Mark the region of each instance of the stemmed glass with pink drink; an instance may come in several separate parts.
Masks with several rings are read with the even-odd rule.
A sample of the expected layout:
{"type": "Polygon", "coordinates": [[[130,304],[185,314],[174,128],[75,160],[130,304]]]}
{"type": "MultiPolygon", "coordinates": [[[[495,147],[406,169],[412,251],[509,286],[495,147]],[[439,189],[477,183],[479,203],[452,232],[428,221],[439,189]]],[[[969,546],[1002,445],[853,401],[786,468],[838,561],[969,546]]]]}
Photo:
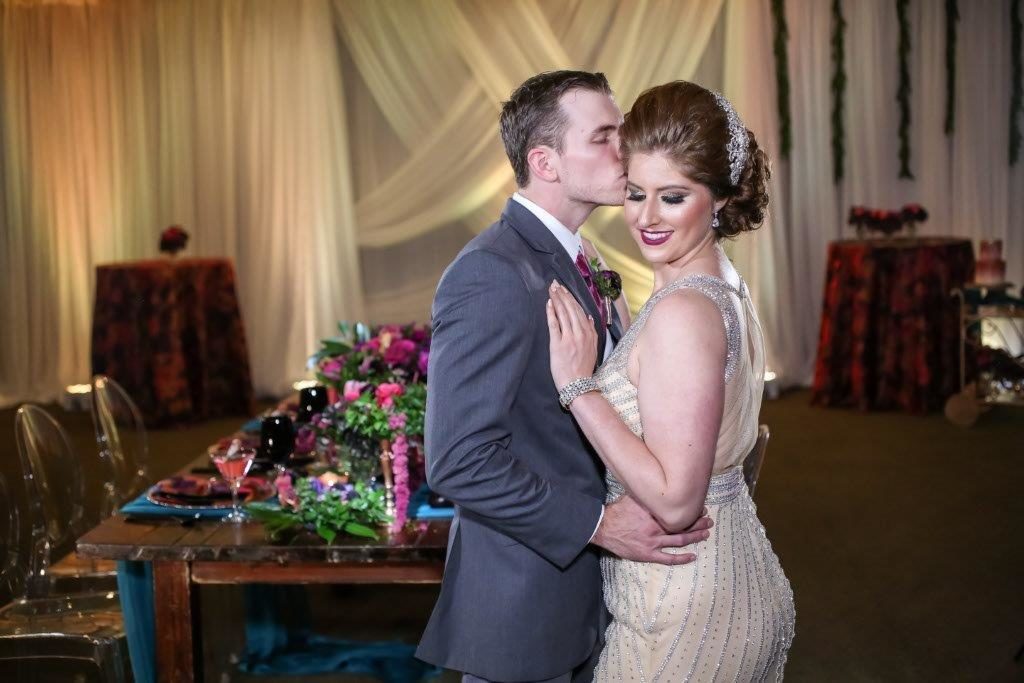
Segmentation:
{"type": "Polygon", "coordinates": [[[232,496],[232,511],[224,518],[225,522],[239,523],[245,520],[247,516],[240,508],[238,495],[240,486],[251,467],[255,458],[256,452],[255,448],[244,446],[239,439],[234,439],[227,449],[215,449],[210,452],[211,459],[218,470],[223,480],[229,484],[232,496]]]}

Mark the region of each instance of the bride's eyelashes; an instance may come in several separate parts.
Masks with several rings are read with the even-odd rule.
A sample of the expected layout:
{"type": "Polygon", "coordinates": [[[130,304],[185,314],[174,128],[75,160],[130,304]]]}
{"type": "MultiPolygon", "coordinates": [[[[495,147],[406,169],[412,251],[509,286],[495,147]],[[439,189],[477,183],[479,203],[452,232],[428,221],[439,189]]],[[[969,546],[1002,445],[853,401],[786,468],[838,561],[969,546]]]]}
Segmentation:
{"type": "MultiPolygon", "coordinates": [[[[666,194],[661,196],[661,200],[665,203],[671,205],[677,205],[681,203],[686,199],[685,195],[679,194],[666,194]]],[[[646,195],[633,191],[629,191],[626,198],[628,201],[637,202],[642,201],[646,199],[646,195]]]]}

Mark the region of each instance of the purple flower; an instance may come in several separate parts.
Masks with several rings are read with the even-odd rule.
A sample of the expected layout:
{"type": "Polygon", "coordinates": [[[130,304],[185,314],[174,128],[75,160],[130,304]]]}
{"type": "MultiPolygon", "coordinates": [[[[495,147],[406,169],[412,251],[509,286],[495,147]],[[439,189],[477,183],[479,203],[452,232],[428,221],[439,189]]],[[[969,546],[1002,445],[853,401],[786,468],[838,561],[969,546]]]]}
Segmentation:
{"type": "Polygon", "coordinates": [[[352,499],[355,495],[355,486],[349,483],[338,486],[341,497],[343,501],[347,502],[352,499]]]}
{"type": "Polygon", "coordinates": [[[428,350],[422,350],[419,352],[418,363],[418,370],[421,375],[427,375],[428,368],[429,352],[428,350]]]}
{"type": "Polygon", "coordinates": [[[322,499],[324,492],[325,486],[316,478],[312,477],[308,479],[308,480],[312,489],[317,495],[317,499],[322,499]]]}
{"type": "Polygon", "coordinates": [[[367,356],[360,364],[358,368],[359,373],[364,376],[368,375],[370,371],[371,366],[375,359],[371,356],[367,356]]]}
{"type": "Polygon", "coordinates": [[[407,416],[403,413],[399,413],[388,416],[388,424],[389,428],[395,430],[402,429],[406,426],[407,416]]]}

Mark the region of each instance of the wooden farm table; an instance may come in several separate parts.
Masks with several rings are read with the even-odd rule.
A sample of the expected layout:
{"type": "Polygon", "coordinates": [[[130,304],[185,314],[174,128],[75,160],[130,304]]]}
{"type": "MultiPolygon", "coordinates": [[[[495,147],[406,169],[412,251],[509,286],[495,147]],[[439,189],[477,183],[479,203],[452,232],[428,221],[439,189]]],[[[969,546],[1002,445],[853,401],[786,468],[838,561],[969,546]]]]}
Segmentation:
{"type": "Polygon", "coordinates": [[[262,523],[227,524],[216,520],[138,520],[115,515],[84,535],[78,542],[78,552],[86,556],[116,560],[152,561],[153,565],[157,669],[160,681],[174,682],[199,680],[199,666],[202,662],[198,596],[194,584],[246,584],[439,583],[442,576],[450,521],[415,522],[406,530],[374,541],[345,537],[328,546],[312,533],[287,545],[273,544],[266,539],[262,523]]]}

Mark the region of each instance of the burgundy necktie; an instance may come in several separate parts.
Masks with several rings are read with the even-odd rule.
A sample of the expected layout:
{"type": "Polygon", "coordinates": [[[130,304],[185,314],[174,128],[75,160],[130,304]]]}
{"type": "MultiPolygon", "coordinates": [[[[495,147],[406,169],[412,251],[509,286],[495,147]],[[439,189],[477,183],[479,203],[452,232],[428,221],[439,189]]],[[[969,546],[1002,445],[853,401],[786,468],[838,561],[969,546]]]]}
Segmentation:
{"type": "Polygon", "coordinates": [[[599,310],[602,326],[606,326],[607,324],[604,301],[598,289],[589,265],[582,250],[578,252],[575,263],[587,286],[599,310]]]}

